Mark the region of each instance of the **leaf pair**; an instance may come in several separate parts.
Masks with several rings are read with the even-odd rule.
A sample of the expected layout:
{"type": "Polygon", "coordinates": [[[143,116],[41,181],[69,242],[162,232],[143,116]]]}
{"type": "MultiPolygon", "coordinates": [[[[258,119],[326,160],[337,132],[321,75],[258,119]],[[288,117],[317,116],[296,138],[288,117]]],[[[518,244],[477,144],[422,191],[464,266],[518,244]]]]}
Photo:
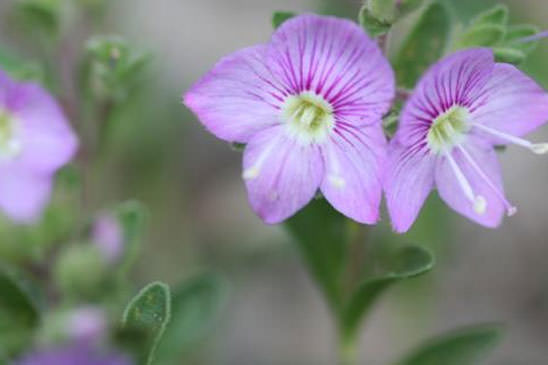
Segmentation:
{"type": "MultiPolygon", "coordinates": [[[[287,221],[286,226],[295,239],[298,247],[313,276],[326,297],[330,307],[335,316],[344,341],[351,341],[358,335],[358,331],[363,320],[381,294],[394,284],[400,281],[429,271],[433,265],[433,259],[430,253],[422,248],[414,246],[405,247],[393,252],[383,262],[368,262],[369,266],[383,267],[382,273],[364,279],[358,286],[347,293],[344,287],[344,279],[350,265],[351,257],[349,250],[350,246],[349,221],[336,211],[323,199],[319,199],[312,202],[304,209],[287,221]]],[[[355,242],[360,245],[366,242],[355,242]]]]}
{"type": "Polygon", "coordinates": [[[366,0],[360,10],[358,18],[360,23],[364,29],[370,36],[375,37],[386,34],[395,23],[402,18],[420,7],[424,1],[422,0],[366,0]]]}
{"type": "Polygon", "coordinates": [[[497,61],[515,64],[519,64],[523,62],[532,51],[536,48],[538,41],[523,42],[522,39],[538,33],[538,28],[531,25],[508,25],[508,8],[504,5],[497,5],[477,15],[466,29],[458,34],[455,44],[456,49],[475,47],[491,47],[496,57],[497,61]]]}

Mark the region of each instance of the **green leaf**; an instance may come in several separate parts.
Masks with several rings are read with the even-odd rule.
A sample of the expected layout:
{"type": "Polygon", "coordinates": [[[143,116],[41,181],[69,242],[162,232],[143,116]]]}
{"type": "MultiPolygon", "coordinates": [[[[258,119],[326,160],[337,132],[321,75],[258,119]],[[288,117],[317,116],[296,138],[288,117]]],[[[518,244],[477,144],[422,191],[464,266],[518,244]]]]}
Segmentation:
{"type": "Polygon", "coordinates": [[[60,15],[61,1],[57,0],[22,0],[17,3],[17,10],[18,10],[23,22],[28,26],[35,30],[38,26],[40,30],[45,31],[51,34],[55,33],[58,29],[60,24],[60,15]]]}
{"type": "Polygon", "coordinates": [[[367,6],[368,5],[363,5],[359,13],[359,22],[363,29],[372,37],[377,37],[381,35],[385,34],[389,31],[391,27],[391,23],[388,23],[380,20],[373,16],[367,6]]]}
{"type": "Polygon", "coordinates": [[[472,27],[460,35],[457,41],[456,48],[459,49],[475,47],[486,47],[493,46],[503,40],[506,31],[504,26],[493,24],[482,24],[477,26],[472,27]]]}
{"type": "Polygon", "coordinates": [[[494,47],[493,50],[495,56],[495,60],[498,62],[514,64],[517,65],[521,63],[526,59],[527,55],[522,51],[518,49],[507,47],[494,47]]]}
{"type": "Polygon", "coordinates": [[[152,364],[154,359],[156,349],[165,331],[166,327],[170,320],[171,310],[171,299],[169,287],[165,284],[159,282],[155,282],[148,285],[140,291],[138,295],[129,303],[125,310],[122,322],[125,328],[146,333],[147,337],[146,346],[140,350],[139,363],[144,364],[152,364]]]}
{"type": "Polygon", "coordinates": [[[214,274],[204,274],[186,281],[173,291],[171,321],[167,327],[158,352],[162,359],[170,360],[176,363],[184,352],[190,349],[212,331],[218,319],[226,297],[226,283],[214,274]]]}
{"type": "Polygon", "coordinates": [[[295,239],[301,253],[317,282],[323,291],[332,309],[338,310],[340,303],[340,286],[339,281],[344,267],[347,251],[348,239],[347,220],[330,206],[324,199],[317,199],[286,222],[286,226],[295,239]]]}
{"type": "Polygon", "coordinates": [[[463,328],[432,339],[419,347],[397,364],[402,365],[471,365],[476,364],[484,358],[486,354],[496,346],[502,337],[502,331],[499,325],[480,325],[478,326],[463,328]]]}
{"type": "Polygon", "coordinates": [[[405,88],[412,89],[420,77],[429,66],[435,62],[443,55],[449,41],[451,29],[451,17],[445,5],[439,2],[433,2],[424,12],[412,30],[394,59],[393,63],[399,85],[405,88]]]}
{"type": "Polygon", "coordinates": [[[3,349],[7,355],[16,352],[28,344],[32,335],[32,331],[39,325],[40,319],[40,314],[38,297],[36,289],[28,281],[11,269],[4,265],[0,265],[0,349],[3,349]]]}
{"type": "Polygon", "coordinates": [[[484,24],[487,25],[493,25],[506,26],[508,19],[508,7],[503,4],[498,4],[490,9],[477,15],[472,21],[471,24],[476,25],[484,24]]]}
{"type": "Polygon", "coordinates": [[[516,25],[508,28],[504,41],[505,45],[506,45],[517,50],[523,51],[526,55],[530,53],[535,50],[538,45],[539,41],[534,41],[522,42],[521,39],[532,36],[536,34],[540,31],[538,27],[531,25],[516,25]]]}
{"type": "Polygon", "coordinates": [[[404,16],[418,9],[423,5],[424,1],[425,0],[403,0],[400,2],[399,9],[399,14],[400,16],[404,16]]]}
{"type": "Polygon", "coordinates": [[[398,250],[388,258],[386,273],[366,280],[362,283],[351,297],[344,310],[341,324],[343,333],[346,338],[353,338],[357,333],[360,327],[362,320],[382,293],[393,284],[403,280],[423,274],[431,270],[434,262],[433,256],[429,252],[422,248],[417,246],[409,246],[398,250]]]}
{"type": "Polygon", "coordinates": [[[124,252],[121,264],[119,266],[119,274],[123,276],[127,275],[130,271],[133,265],[137,259],[141,250],[141,246],[142,240],[146,226],[146,222],[148,214],[146,209],[142,204],[137,201],[129,201],[122,204],[116,209],[117,216],[123,230],[124,244],[124,252]]]}
{"type": "Polygon", "coordinates": [[[272,22],[274,29],[276,29],[286,21],[296,16],[296,13],[292,12],[282,11],[278,11],[273,14],[272,18],[272,22]]]}

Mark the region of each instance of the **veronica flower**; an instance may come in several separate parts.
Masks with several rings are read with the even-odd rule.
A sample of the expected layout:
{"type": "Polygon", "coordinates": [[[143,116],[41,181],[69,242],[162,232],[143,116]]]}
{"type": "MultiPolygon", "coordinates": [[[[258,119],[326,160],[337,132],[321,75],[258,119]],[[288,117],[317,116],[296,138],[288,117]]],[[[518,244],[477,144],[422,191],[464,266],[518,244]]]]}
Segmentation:
{"type": "Polygon", "coordinates": [[[54,173],[74,156],[77,146],[77,139],[56,101],[41,87],[35,83],[20,83],[13,80],[0,70],[0,209],[16,222],[31,222],[38,218],[50,195],[54,173]]]}
{"type": "Polygon", "coordinates": [[[535,144],[520,137],[537,128],[548,120],[548,94],[530,78],[510,64],[495,63],[492,52],[487,49],[472,49],[456,53],[441,61],[430,69],[421,80],[403,110],[399,128],[389,147],[389,164],[385,180],[385,187],[389,212],[395,229],[400,232],[408,230],[433,187],[436,186],[441,197],[451,208],[479,224],[489,227],[495,227],[499,225],[505,212],[512,216],[517,210],[505,197],[499,165],[494,145],[516,144],[538,154],[548,153],[548,144],[535,144]]]}
{"type": "Polygon", "coordinates": [[[357,24],[342,19],[312,15],[302,15],[287,21],[274,33],[269,43],[243,49],[224,58],[185,94],[184,103],[195,112],[207,129],[223,140],[247,144],[244,154],[243,173],[252,209],[267,223],[277,223],[289,217],[309,202],[319,189],[335,209],[359,222],[372,223],[376,221],[382,191],[380,177],[385,154],[385,139],[381,126],[381,116],[388,111],[394,92],[394,81],[391,67],[377,46],[357,24]]]}
{"type": "Polygon", "coordinates": [[[111,353],[101,352],[96,349],[81,343],[78,343],[65,347],[40,350],[29,354],[25,356],[20,360],[15,362],[14,365],[130,365],[134,363],[125,356],[117,353],[111,353]]]}

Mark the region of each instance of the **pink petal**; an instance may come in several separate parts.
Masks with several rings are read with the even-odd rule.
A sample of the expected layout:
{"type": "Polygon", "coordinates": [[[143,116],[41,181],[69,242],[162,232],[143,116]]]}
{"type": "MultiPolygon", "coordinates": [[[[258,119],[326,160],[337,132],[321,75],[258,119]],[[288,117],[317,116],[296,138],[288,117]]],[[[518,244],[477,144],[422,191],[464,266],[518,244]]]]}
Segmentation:
{"type": "Polygon", "coordinates": [[[321,190],[325,197],[332,205],[336,209],[345,215],[361,223],[374,224],[379,218],[379,207],[382,193],[381,176],[385,158],[386,141],[380,126],[370,126],[372,127],[352,128],[339,128],[329,142],[323,149],[325,164],[325,174],[321,186],[321,190]]]}
{"type": "MultiPolygon", "coordinates": [[[[506,211],[504,203],[495,191],[477,171],[458,148],[454,148],[452,155],[455,161],[467,179],[475,194],[483,196],[487,203],[487,208],[484,214],[478,214],[474,209],[473,205],[464,193],[449,162],[446,158],[440,158],[437,163],[435,180],[441,198],[454,210],[468,218],[484,226],[492,228],[499,226],[506,211]]],[[[471,138],[463,147],[501,193],[504,194],[503,186],[500,169],[496,154],[493,148],[478,138],[471,138]]]]}
{"type": "Polygon", "coordinates": [[[52,187],[52,178],[47,176],[40,176],[34,175],[15,169],[8,169],[2,168],[0,172],[1,177],[0,182],[0,209],[10,218],[16,222],[21,223],[32,223],[39,219],[42,212],[49,200],[52,187]]]}
{"type": "Polygon", "coordinates": [[[302,15],[287,21],[274,33],[269,50],[269,63],[287,86],[296,94],[306,91],[312,91],[322,96],[332,104],[339,119],[358,125],[376,123],[383,114],[387,112],[394,96],[394,78],[392,69],[375,42],[354,22],[334,17],[311,15],[302,15]]]}
{"type": "Polygon", "coordinates": [[[318,146],[312,145],[303,145],[285,136],[282,126],[276,126],[261,132],[254,136],[245,149],[243,165],[250,204],[255,212],[267,223],[272,224],[278,223],[293,215],[313,198],[320,184],[323,173],[323,164],[318,146]]]}
{"type": "Polygon", "coordinates": [[[14,165],[21,166],[40,174],[50,174],[69,162],[75,155],[78,145],[78,140],[63,112],[53,97],[37,84],[31,83],[20,83],[12,96],[11,112],[19,120],[22,148],[22,154],[10,163],[14,165]]]}
{"type": "Polygon", "coordinates": [[[435,158],[425,147],[420,145],[409,147],[404,146],[393,140],[390,144],[388,150],[388,161],[387,168],[384,180],[384,186],[388,210],[394,230],[400,233],[407,232],[416,219],[420,210],[433,187],[434,175],[435,158]]]}
{"type": "Polygon", "coordinates": [[[458,52],[444,59],[431,67],[419,82],[412,96],[407,103],[403,110],[397,137],[402,144],[407,145],[415,144],[424,139],[434,119],[454,105],[469,107],[479,98],[492,73],[494,62],[492,51],[488,49],[478,48],[458,52]]]}
{"type": "Polygon", "coordinates": [[[279,116],[279,109],[287,94],[283,86],[277,80],[265,63],[266,46],[262,45],[244,49],[227,56],[215,65],[213,69],[194,85],[184,96],[184,102],[199,118],[206,128],[219,138],[226,140],[247,143],[255,133],[270,126],[280,123],[279,116]]]}
{"type": "MultiPolygon", "coordinates": [[[[471,117],[474,121],[496,130],[516,136],[521,136],[527,134],[548,121],[548,93],[532,79],[512,65],[506,64],[496,64],[491,78],[485,87],[485,97],[477,101],[474,105],[475,110],[471,117]]],[[[489,134],[483,136],[495,144],[506,144],[507,142],[489,134]]]]}

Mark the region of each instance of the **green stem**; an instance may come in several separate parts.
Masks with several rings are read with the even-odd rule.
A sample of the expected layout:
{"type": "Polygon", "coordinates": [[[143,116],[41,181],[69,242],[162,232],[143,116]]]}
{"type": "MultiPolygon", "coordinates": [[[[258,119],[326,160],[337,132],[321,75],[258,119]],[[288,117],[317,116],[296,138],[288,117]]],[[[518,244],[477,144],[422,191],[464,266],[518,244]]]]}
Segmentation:
{"type": "Polygon", "coordinates": [[[341,334],[339,344],[339,365],[357,365],[357,353],[358,355],[357,346],[357,342],[355,337],[348,338],[348,337],[341,334]]]}

